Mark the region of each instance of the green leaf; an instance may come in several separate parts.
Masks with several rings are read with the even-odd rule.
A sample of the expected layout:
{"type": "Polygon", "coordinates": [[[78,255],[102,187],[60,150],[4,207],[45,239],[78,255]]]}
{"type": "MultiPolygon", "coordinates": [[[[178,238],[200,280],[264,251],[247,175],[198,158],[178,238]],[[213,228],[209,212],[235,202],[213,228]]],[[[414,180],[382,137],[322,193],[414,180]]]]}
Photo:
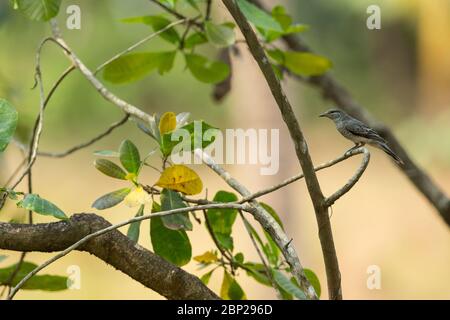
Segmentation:
{"type": "Polygon", "coordinates": [[[268,243],[263,246],[263,250],[269,260],[270,264],[275,266],[278,265],[278,260],[281,252],[280,251],[278,247],[274,241],[268,233],[264,231],[265,236],[268,241],[268,243]]]}
{"type": "Polygon", "coordinates": [[[217,83],[221,82],[226,79],[229,75],[230,71],[230,67],[226,63],[219,61],[210,61],[205,57],[200,55],[192,54],[186,54],[185,56],[188,69],[189,69],[193,76],[202,82],[207,83],[217,83]]]}
{"type": "Polygon", "coordinates": [[[158,0],[162,3],[173,9],[175,6],[176,0],[158,0]]]}
{"type": "Polygon", "coordinates": [[[139,152],[137,148],[131,141],[127,139],[122,142],[120,148],[119,147],[120,159],[121,163],[126,170],[130,173],[138,174],[141,164],[140,156],[139,152]]]}
{"type": "Polygon", "coordinates": [[[117,158],[121,156],[120,155],[119,152],[115,151],[107,150],[98,150],[100,151],[95,151],[94,154],[96,156],[113,157],[117,158]]]}
{"type": "MultiPolygon", "coordinates": [[[[161,217],[152,217],[150,224],[150,236],[154,252],[168,261],[178,266],[182,266],[186,264],[191,260],[192,250],[188,236],[184,230],[172,230],[165,227],[161,217]]],[[[161,209],[158,204],[154,203],[152,212],[157,212],[161,209]]]]}
{"type": "Polygon", "coordinates": [[[284,227],[282,222],[280,218],[274,209],[269,205],[263,202],[259,202],[260,205],[274,218],[284,231],[284,227]]]}
{"type": "Polygon", "coordinates": [[[224,271],[224,275],[222,283],[220,295],[222,299],[229,300],[245,300],[246,296],[244,292],[236,280],[225,270],[224,271]]]}
{"type": "MultiPolygon", "coordinates": [[[[67,282],[68,278],[63,276],[49,275],[33,275],[20,289],[33,290],[58,291],[67,290],[67,282]]],[[[24,261],[21,265],[13,280],[11,284],[12,286],[16,286],[25,276],[37,267],[36,264],[24,261]]],[[[7,282],[10,278],[11,274],[17,269],[17,263],[8,267],[0,269],[0,285],[7,284],[7,282]]]]}
{"type": "Polygon", "coordinates": [[[14,9],[17,9],[24,13],[26,16],[32,20],[41,21],[47,21],[54,17],[58,14],[61,2],[61,0],[14,0],[14,9]]]}
{"type": "Polygon", "coordinates": [[[273,276],[276,283],[284,290],[290,294],[301,300],[305,300],[306,296],[302,290],[296,285],[289,280],[281,271],[277,270],[273,270],[273,276]]]}
{"type": "Polygon", "coordinates": [[[319,279],[315,273],[311,270],[306,268],[304,268],[304,272],[306,277],[313,287],[318,297],[320,298],[321,294],[321,287],[319,279]]]}
{"type": "Polygon", "coordinates": [[[270,57],[276,62],[281,65],[284,65],[285,63],[285,56],[283,51],[277,48],[275,49],[268,50],[266,51],[269,56],[270,57]]]}
{"type": "Polygon", "coordinates": [[[249,263],[245,263],[245,270],[248,276],[252,277],[253,278],[258,282],[269,287],[272,286],[271,282],[268,276],[264,265],[260,263],[256,263],[248,262],[249,263]]]}
{"type": "Polygon", "coordinates": [[[225,24],[218,25],[208,21],[205,23],[205,27],[206,35],[209,41],[213,44],[219,47],[227,47],[233,45],[235,42],[235,34],[232,28],[229,27],[229,25],[225,24]]]}
{"type": "Polygon", "coordinates": [[[201,0],[186,0],[189,5],[195,9],[200,13],[200,9],[197,3],[203,1],[201,0]]]}
{"type": "Polygon", "coordinates": [[[27,194],[24,199],[18,202],[16,206],[21,207],[27,210],[30,210],[39,214],[52,216],[59,219],[68,219],[64,212],[55,205],[47,200],[40,198],[39,195],[31,194],[27,194]]]}
{"type": "MultiPolygon", "coordinates": [[[[264,252],[267,257],[268,258],[271,265],[276,265],[278,264],[278,260],[281,253],[280,250],[275,242],[270,235],[265,230],[264,232],[265,236],[268,242],[267,244],[261,244],[264,252]]],[[[284,227],[281,220],[276,212],[273,208],[266,204],[262,202],[260,202],[260,204],[277,222],[284,230],[284,227]]]]}
{"type": "Polygon", "coordinates": [[[176,52],[172,51],[165,51],[163,52],[141,52],[124,55],[106,65],[103,71],[103,76],[105,80],[115,84],[120,84],[127,83],[139,80],[146,76],[151,72],[156,69],[162,74],[168,71],[172,68],[176,52]]]}
{"type": "Polygon", "coordinates": [[[123,201],[126,196],[130,193],[131,189],[129,188],[125,188],[118,190],[104,195],[96,200],[95,201],[92,205],[92,207],[98,209],[98,210],[102,210],[113,207],[123,201]]]}
{"type": "Polygon", "coordinates": [[[234,260],[239,263],[242,264],[244,261],[244,257],[243,253],[240,252],[238,253],[234,256],[234,260]]]}
{"type": "MultiPolygon", "coordinates": [[[[219,243],[225,248],[231,250],[233,249],[233,241],[231,235],[232,231],[232,227],[235,221],[237,214],[237,209],[208,209],[206,217],[211,228],[219,243]]],[[[237,201],[237,196],[233,193],[228,192],[224,191],[220,191],[215,194],[213,201],[215,202],[226,203],[237,201]]]]}
{"type": "Polygon", "coordinates": [[[164,134],[161,139],[160,149],[164,156],[169,156],[174,148],[176,146],[180,143],[186,143],[182,145],[184,150],[189,150],[193,151],[197,147],[205,148],[213,142],[214,142],[214,139],[209,140],[203,139],[205,131],[215,130],[219,130],[203,121],[195,121],[181,127],[177,129],[170,133],[164,134]],[[190,140],[186,141],[182,141],[184,136],[182,133],[183,131],[189,134],[190,140]],[[171,137],[180,137],[176,140],[171,137]]]}
{"type": "Polygon", "coordinates": [[[244,15],[252,24],[259,28],[267,30],[272,30],[282,32],[283,30],[281,26],[278,21],[274,19],[271,15],[260,9],[246,0],[236,0],[237,4],[244,15]]]}
{"type": "MultiPolygon", "coordinates": [[[[189,217],[188,213],[180,213],[176,214],[168,215],[161,217],[165,227],[166,227],[172,230],[177,230],[182,229],[191,231],[193,227],[189,217]]],[[[167,189],[163,189],[161,193],[161,210],[164,211],[188,207],[183,201],[179,193],[175,191],[167,189]]]]}
{"type": "Polygon", "coordinates": [[[208,42],[208,40],[205,34],[204,33],[199,31],[200,32],[196,32],[187,37],[184,43],[184,48],[187,49],[191,49],[198,45],[200,45],[208,42]]]}
{"type": "Polygon", "coordinates": [[[117,179],[126,180],[126,175],[127,175],[125,171],[113,162],[106,159],[99,159],[95,160],[94,165],[99,171],[110,177],[117,178],[117,179]]]}
{"type": "Polygon", "coordinates": [[[228,295],[231,300],[246,300],[246,296],[245,293],[235,278],[231,283],[228,291],[228,295]]]}
{"type": "Polygon", "coordinates": [[[292,20],[291,16],[286,13],[286,9],[282,6],[280,5],[276,5],[272,10],[272,17],[280,24],[283,29],[283,30],[287,30],[292,24],[292,20]]]}
{"type": "Polygon", "coordinates": [[[18,114],[14,107],[7,101],[3,99],[0,99],[0,152],[3,152],[6,148],[14,134],[17,125],[18,119],[18,114]]]}
{"type": "Polygon", "coordinates": [[[204,283],[202,284],[208,285],[208,284],[213,273],[216,269],[212,269],[212,270],[208,272],[202,276],[201,276],[200,280],[204,283]]]}
{"type": "Polygon", "coordinates": [[[161,57],[160,63],[158,67],[158,72],[160,75],[164,75],[166,73],[171,71],[173,67],[177,51],[170,51],[172,52],[168,52],[161,57]]]}
{"type": "MultiPolygon", "coordinates": [[[[140,226],[142,221],[137,221],[139,222],[135,222],[131,223],[128,229],[127,236],[135,243],[137,243],[139,239],[140,231],[140,226]]],[[[144,205],[141,205],[135,217],[139,217],[143,215],[144,211],[144,205]]]]}
{"type": "MultiPolygon", "coordinates": [[[[142,23],[151,26],[154,32],[156,32],[168,26],[172,21],[160,15],[153,15],[151,16],[143,16],[127,18],[121,20],[122,22],[129,23],[142,23]]],[[[176,28],[171,28],[160,34],[161,38],[176,45],[180,41],[181,37],[175,29],[176,28]]]]}
{"type": "Polygon", "coordinates": [[[292,72],[298,75],[303,76],[315,76],[323,74],[332,67],[331,61],[324,57],[316,55],[311,53],[305,52],[288,51],[284,52],[285,60],[285,66],[292,72]]]}

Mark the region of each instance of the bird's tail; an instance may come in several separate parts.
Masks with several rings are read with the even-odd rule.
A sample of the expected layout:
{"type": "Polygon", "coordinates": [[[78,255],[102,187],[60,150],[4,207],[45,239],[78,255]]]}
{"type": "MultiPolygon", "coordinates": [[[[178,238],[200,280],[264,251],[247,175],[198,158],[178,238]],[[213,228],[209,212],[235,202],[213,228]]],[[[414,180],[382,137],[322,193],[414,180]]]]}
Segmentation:
{"type": "Polygon", "coordinates": [[[401,165],[405,164],[404,163],[401,158],[394,153],[388,146],[386,143],[382,143],[380,142],[376,144],[378,145],[377,146],[390,156],[397,164],[401,165]]]}

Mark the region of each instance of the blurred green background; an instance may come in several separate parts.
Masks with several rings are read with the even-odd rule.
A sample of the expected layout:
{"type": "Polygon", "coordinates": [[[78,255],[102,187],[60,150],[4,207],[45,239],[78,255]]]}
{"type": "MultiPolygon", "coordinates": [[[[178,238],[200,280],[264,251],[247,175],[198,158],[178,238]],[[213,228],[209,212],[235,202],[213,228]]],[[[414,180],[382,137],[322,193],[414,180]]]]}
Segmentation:
{"type": "MultiPolygon", "coordinates": [[[[450,0],[406,0],[265,1],[268,5],[285,4],[297,21],[310,25],[310,30],[302,35],[315,51],[333,60],[332,74],[347,87],[358,101],[391,127],[409,152],[430,174],[446,192],[450,190],[450,0]],[[382,17],[382,30],[367,30],[367,7],[370,3],[380,5],[382,17]]],[[[344,298],[364,299],[450,299],[450,233],[432,207],[382,153],[374,150],[369,168],[355,188],[334,206],[332,221],[341,268],[344,298]],[[378,264],[382,275],[382,289],[370,290],[366,287],[367,267],[378,264]]],[[[150,113],[190,111],[193,119],[203,119],[219,128],[280,128],[280,172],[274,176],[259,176],[259,166],[227,166],[228,170],[250,189],[255,191],[297,173],[300,169],[289,137],[272,97],[256,65],[243,44],[238,44],[241,54],[233,59],[233,90],[223,103],[217,105],[211,97],[212,87],[197,81],[185,69],[183,60],[179,55],[174,70],[163,76],[153,74],[134,84],[108,87],[120,97],[150,113]]],[[[92,165],[94,149],[117,149],[122,139],[129,138],[145,152],[155,145],[130,122],[93,146],[64,159],[39,158],[34,169],[34,191],[56,203],[67,213],[96,212],[89,206],[97,197],[122,185],[98,173],[92,165]]],[[[8,99],[19,109],[18,141],[27,142],[39,105],[38,90],[32,90],[36,49],[42,39],[50,34],[48,24],[33,22],[11,9],[7,1],[1,1],[0,9],[0,97],[8,99]]],[[[58,20],[65,27],[65,7],[78,3],[82,16],[81,30],[62,29],[65,39],[83,61],[92,69],[115,54],[149,34],[151,30],[147,26],[122,24],[120,18],[158,13],[160,9],[146,1],[99,0],[95,1],[63,1],[58,20]]],[[[87,140],[121,118],[121,112],[103,99],[77,71],[66,79],[49,104],[46,114],[40,151],[59,151],[87,140]]],[[[64,275],[70,265],[79,265],[81,272],[81,289],[52,293],[21,291],[16,297],[20,299],[153,299],[160,296],[88,254],[73,253],[49,267],[46,272],[64,275]]],[[[304,265],[316,271],[324,288],[326,280],[313,210],[302,181],[265,198],[281,215],[304,265]]],[[[331,105],[316,90],[294,80],[282,81],[306,134],[314,162],[318,164],[340,155],[351,144],[338,135],[331,123],[316,117],[331,105]]],[[[44,50],[42,60],[43,77],[47,90],[69,63],[57,47],[49,45],[44,50]]],[[[360,160],[352,159],[319,174],[325,194],[330,194],[350,177],[360,160]]],[[[12,144],[0,158],[0,181],[2,185],[22,159],[21,151],[12,144]]],[[[214,247],[203,227],[198,225],[190,234],[194,256],[214,247]]],[[[275,297],[274,292],[257,284],[243,273],[239,278],[250,299],[275,297]]],[[[241,222],[235,228],[236,247],[249,259],[258,259],[241,222]]],[[[211,194],[222,188],[229,189],[220,179],[203,167],[198,167],[200,174],[211,194]]],[[[113,223],[134,216],[134,210],[120,206],[113,209],[98,213],[113,223]]],[[[2,221],[13,219],[24,221],[27,213],[9,202],[0,215],[2,221]]],[[[212,17],[218,21],[230,21],[221,2],[216,0],[212,17]]],[[[156,38],[138,50],[160,50],[171,46],[156,38]]],[[[147,224],[143,224],[141,245],[151,249],[147,224]]],[[[30,253],[26,259],[37,263],[49,258],[50,254],[30,253]]],[[[221,279],[218,274],[212,277],[211,288],[218,292],[221,279]]],[[[9,258],[0,265],[11,265],[19,254],[7,251],[9,258]]],[[[150,184],[157,180],[157,174],[150,170],[145,173],[150,184]]],[[[195,261],[184,268],[200,276],[195,261]]],[[[205,50],[211,57],[216,54],[215,48],[205,50]]],[[[37,222],[52,220],[39,216],[37,222]]]]}

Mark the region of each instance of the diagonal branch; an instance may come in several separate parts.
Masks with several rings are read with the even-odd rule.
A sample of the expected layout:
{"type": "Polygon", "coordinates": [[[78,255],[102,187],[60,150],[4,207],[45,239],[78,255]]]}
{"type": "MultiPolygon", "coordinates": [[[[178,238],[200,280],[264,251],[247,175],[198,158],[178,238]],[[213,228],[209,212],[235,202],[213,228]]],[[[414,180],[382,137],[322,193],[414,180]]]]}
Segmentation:
{"type": "Polygon", "coordinates": [[[114,123],[108,127],[105,131],[98,135],[94,137],[88,141],[75,146],[65,151],[57,153],[45,152],[38,152],[38,156],[51,157],[56,158],[60,158],[65,157],[79,150],[87,147],[93,144],[109,134],[117,128],[121,126],[126,123],[129,117],[129,114],[125,114],[125,116],[119,121],[114,123]]]}
{"type": "MultiPolygon", "coordinates": [[[[56,42],[63,48],[68,57],[79,70],[84,77],[88,80],[105,99],[131,115],[145,121],[151,121],[152,117],[139,109],[116,96],[107,89],[93,74],[73,52],[61,36],[59,29],[55,20],[51,20],[52,32],[56,42]]],[[[283,251],[288,262],[289,262],[298,281],[309,298],[316,298],[315,292],[304,274],[296,253],[283,231],[270,214],[258,206],[253,210],[257,212],[257,219],[262,225],[271,235],[283,251]]],[[[246,191],[245,196],[251,193],[246,191]]],[[[245,188],[240,191],[247,190],[245,188]]]]}
{"type": "MultiPolygon", "coordinates": [[[[117,230],[113,230],[107,234],[97,237],[86,242],[76,250],[89,252],[139,282],[169,299],[219,299],[219,297],[204,285],[197,277],[170,263],[146,249],[134,243],[126,236],[117,230]]],[[[0,223],[0,248],[8,250],[31,252],[30,251],[49,252],[61,251],[93,232],[110,227],[110,223],[95,214],[75,214],[67,221],[31,225],[23,224],[0,223]]]]}
{"type": "MultiPolygon", "coordinates": [[[[415,186],[428,200],[433,205],[447,225],[450,226],[450,198],[423,169],[418,166],[407,151],[396,137],[390,128],[385,124],[377,120],[362,106],[356,102],[347,89],[334,78],[331,74],[328,73],[320,76],[304,78],[298,77],[297,78],[315,87],[321,91],[325,99],[331,100],[338,106],[354,117],[361,120],[377,131],[388,143],[391,148],[404,162],[404,166],[397,166],[410,180],[415,186]]],[[[298,37],[294,35],[287,35],[282,38],[289,49],[296,51],[304,51],[309,52],[313,51],[298,37]]],[[[269,11],[260,0],[249,0],[266,11],[269,11]]]]}
{"type": "Polygon", "coordinates": [[[239,212],[240,216],[243,221],[244,225],[254,247],[262,263],[267,274],[267,276],[273,288],[276,292],[277,296],[279,300],[283,300],[283,297],[280,290],[275,281],[273,277],[272,271],[267,260],[259,247],[252,232],[251,225],[241,210],[239,210],[239,212]]]}
{"type": "Polygon", "coordinates": [[[288,129],[295,147],[296,154],[305,175],[306,184],[314,207],[317,223],[319,227],[319,234],[326,270],[329,295],[330,299],[342,299],[341,283],[341,279],[336,251],[335,249],[332,231],[324,196],[320,187],[308,149],[307,144],[289,101],[286,96],[262,47],[255,33],[246,19],[236,4],[234,0],[222,0],[239,27],[246,40],[248,46],[251,53],[258,64],[275,99],[280,110],[283,119],[288,129]]]}
{"type": "Polygon", "coordinates": [[[157,36],[174,27],[187,21],[189,21],[185,18],[182,19],[169,24],[165,27],[153,33],[142,39],[126,49],[109,59],[96,68],[93,74],[95,75],[99,72],[107,65],[121,57],[126,54],[132,51],[146,42],[147,42],[157,36]]]}
{"type": "MultiPolygon", "coordinates": [[[[25,276],[11,291],[8,297],[8,300],[12,299],[18,291],[30,278],[49,265],[63,257],[92,239],[132,223],[150,219],[156,217],[171,215],[179,213],[192,212],[198,210],[203,210],[215,208],[223,209],[228,208],[239,209],[247,211],[250,209],[245,205],[230,203],[220,203],[218,204],[212,204],[189,207],[185,207],[176,209],[168,210],[141,216],[137,216],[133,218],[123,222],[103,228],[88,234],[77,241],[50,259],[38,266],[25,276]]],[[[4,241],[4,237],[0,241],[4,241]]]]}
{"type": "Polygon", "coordinates": [[[112,103],[118,107],[124,112],[129,114],[144,121],[149,122],[154,118],[141,110],[135,106],[123,100],[115,95],[111,92],[98,80],[90,69],[86,67],[86,66],[70,48],[61,36],[56,20],[51,20],[52,33],[54,37],[54,41],[63,49],[65,53],[75,66],[82,74],[94,87],[104,99],[112,103]]]}
{"type": "MultiPolygon", "coordinates": [[[[253,200],[250,203],[252,210],[248,210],[260,224],[270,235],[282,252],[286,260],[290,266],[295,277],[308,298],[313,299],[317,299],[317,297],[314,289],[305,276],[303,269],[297,254],[290,240],[281,227],[276,221],[259,203],[253,200]]],[[[194,152],[197,157],[201,158],[204,163],[217,174],[232,188],[244,197],[251,194],[247,188],[235,179],[224,169],[213,161],[213,159],[199,149],[196,149],[194,152]]]]}

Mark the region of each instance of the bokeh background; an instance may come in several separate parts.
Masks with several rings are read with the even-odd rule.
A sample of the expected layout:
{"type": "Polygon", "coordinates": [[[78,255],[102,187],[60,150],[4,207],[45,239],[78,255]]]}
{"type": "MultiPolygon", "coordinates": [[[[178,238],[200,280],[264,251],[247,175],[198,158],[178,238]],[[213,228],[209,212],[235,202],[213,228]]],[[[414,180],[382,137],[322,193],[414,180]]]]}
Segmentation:
{"type": "MultiPolygon", "coordinates": [[[[389,125],[412,156],[446,192],[450,190],[450,0],[314,0],[271,0],[268,5],[285,4],[296,21],[310,25],[310,30],[302,35],[317,52],[331,59],[334,64],[332,74],[349,88],[354,97],[380,119],[389,125]],[[370,31],[366,28],[367,8],[371,4],[380,5],[383,29],[370,31]]],[[[433,208],[386,156],[378,150],[373,150],[371,162],[360,182],[343,198],[333,206],[332,224],[342,275],[343,294],[346,299],[450,299],[450,232],[433,208]],[[380,290],[369,290],[366,285],[370,265],[379,265],[382,277],[380,290]]],[[[175,69],[164,77],[154,74],[137,83],[120,86],[109,86],[116,94],[149,112],[191,111],[193,119],[202,119],[221,128],[280,128],[280,170],[276,176],[260,176],[258,165],[240,165],[226,166],[230,172],[253,191],[273,184],[299,172],[300,168],[295,156],[290,138],[261,73],[243,45],[239,45],[241,55],[233,59],[232,93],[219,105],[211,97],[211,86],[199,83],[187,72],[179,55],[175,69]]],[[[93,166],[93,150],[116,149],[123,138],[130,138],[145,152],[155,145],[130,122],[95,145],[64,159],[39,158],[33,170],[35,192],[54,202],[67,213],[94,212],[115,223],[131,217],[136,211],[122,205],[110,210],[97,212],[89,206],[98,196],[121,187],[121,183],[100,174],[93,166]]],[[[27,142],[38,108],[39,99],[37,89],[32,91],[35,51],[40,41],[50,33],[48,25],[31,21],[11,9],[7,1],[0,1],[0,96],[9,100],[19,109],[20,117],[17,141],[27,142]]],[[[65,25],[65,8],[72,3],[80,5],[82,12],[82,30],[63,30],[66,40],[89,67],[93,68],[148,34],[150,30],[146,26],[122,24],[120,18],[161,12],[146,0],[133,1],[107,0],[87,1],[63,0],[59,18],[61,25],[65,25]]],[[[59,151],[91,138],[121,117],[121,112],[101,98],[76,71],[66,79],[48,106],[40,150],[59,151]]],[[[158,299],[162,297],[87,253],[75,252],[46,268],[45,273],[67,275],[68,266],[77,265],[81,271],[81,289],[60,292],[22,291],[15,297],[19,299],[158,299]]],[[[325,274],[314,214],[304,183],[300,181],[283,190],[264,197],[280,214],[304,265],[317,273],[323,286],[323,298],[327,298],[325,274]]],[[[332,123],[316,116],[331,106],[316,90],[294,80],[286,79],[283,83],[306,135],[314,163],[318,164],[336,157],[350,147],[350,143],[337,134],[332,123]]],[[[332,193],[352,175],[360,160],[355,158],[319,173],[320,182],[326,195],[332,193]]],[[[44,49],[42,69],[47,89],[67,65],[67,61],[60,51],[50,45],[44,49]]],[[[0,181],[2,186],[23,158],[21,151],[13,143],[0,158],[0,181]]],[[[242,273],[238,278],[249,299],[267,299],[276,297],[271,289],[259,285],[242,273]]],[[[244,252],[247,260],[258,261],[242,222],[237,221],[234,231],[236,250],[244,252]]],[[[195,256],[214,247],[203,226],[195,225],[194,231],[189,233],[195,256]]],[[[196,167],[211,194],[220,189],[230,190],[220,179],[204,167],[196,167]]],[[[0,213],[0,221],[26,221],[26,212],[9,203],[0,213]]],[[[213,15],[218,21],[229,21],[221,2],[216,0],[213,15]]],[[[159,40],[153,40],[140,50],[158,50],[169,45],[159,40]]],[[[30,253],[26,260],[38,263],[50,258],[51,254],[30,253]]],[[[150,249],[147,223],[143,223],[140,244],[150,249]]],[[[215,273],[209,286],[218,293],[223,275],[215,273]]],[[[10,265],[18,259],[18,253],[1,251],[8,257],[0,266],[10,265]]],[[[193,260],[185,269],[198,275],[204,273],[193,260]]],[[[157,173],[149,169],[144,177],[150,184],[157,180],[157,173]]],[[[34,215],[37,222],[52,221],[45,217],[34,215]]],[[[208,54],[215,55],[212,47],[208,54]]]]}

